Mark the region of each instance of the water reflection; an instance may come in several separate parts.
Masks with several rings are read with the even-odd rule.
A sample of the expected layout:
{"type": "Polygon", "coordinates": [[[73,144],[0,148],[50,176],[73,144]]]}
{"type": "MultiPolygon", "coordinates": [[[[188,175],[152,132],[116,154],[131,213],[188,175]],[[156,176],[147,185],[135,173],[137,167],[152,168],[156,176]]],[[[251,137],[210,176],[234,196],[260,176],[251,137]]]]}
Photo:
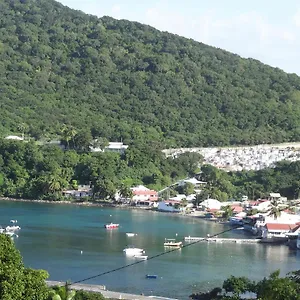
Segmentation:
{"type": "MultiPolygon", "coordinates": [[[[4,224],[12,218],[17,219],[22,228],[19,233],[19,238],[14,241],[23,256],[26,265],[35,268],[42,268],[49,271],[51,280],[77,280],[114,269],[136,261],[125,256],[122,250],[128,245],[134,245],[145,250],[148,257],[167,252],[163,244],[166,237],[181,240],[186,236],[206,237],[208,233],[212,235],[222,231],[227,228],[221,224],[194,218],[187,218],[180,216],[147,211],[108,209],[93,207],[76,207],[60,205],[50,205],[26,203],[1,203],[0,224],[4,224]],[[107,230],[102,226],[108,222],[120,223],[120,228],[113,230],[107,230]],[[126,232],[133,232],[138,234],[133,237],[127,237],[126,232]]],[[[287,246],[251,244],[209,243],[204,241],[158,257],[152,260],[146,260],[127,269],[98,278],[92,279],[89,283],[106,285],[110,289],[138,293],[151,293],[167,297],[176,296],[180,299],[186,299],[191,292],[211,288],[220,284],[231,275],[240,276],[248,276],[254,280],[259,280],[277,269],[281,269],[283,274],[300,268],[300,251],[291,251],[287,246]],[[158,274],[159,280],[145,280],[145,274],[158,274]],[[180,286],[174,296],[174,287],[178,287],[180,282],[180,286]]],[[[243,237],[243,231],[235,231],[222,235],[222,237],[243,237]]]]}

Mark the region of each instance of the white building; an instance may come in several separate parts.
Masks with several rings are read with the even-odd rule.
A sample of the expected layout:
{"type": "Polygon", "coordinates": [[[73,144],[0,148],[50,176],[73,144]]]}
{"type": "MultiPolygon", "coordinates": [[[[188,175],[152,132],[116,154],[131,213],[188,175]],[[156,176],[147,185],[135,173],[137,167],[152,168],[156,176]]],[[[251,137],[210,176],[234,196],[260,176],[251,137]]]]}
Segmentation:
{"type": "Polygon", "coordinates": [[[10,140],[22,141],[25,139],[22,137],[11,135],[4,138],[10,140]]]}
{"type": "Polygon", "coordinates": [[[132,199],[132,201],[138,202],[138,201],[142,202],[147,201],[157,201],[158,199],[158,195],[157,191],[148,189],[148,188],[142,185],[141,185],[131,188],[132,194],[133,194],[132,199]]]}
{"type": "Polygon", "coordinates": [[[103,149],[99,147],[90,147],[90,150],[93,152],[106,152],[110,151],[113,152],[117,152],[121,154],[124,154],[126,150],[129,146],[128,145],[124,145],[123,142],[110,142],[108,143],[110,144],[103,149]]]}
{"type": "Polygon", "coordinates": [[[209,209],[213,209],[220,210],[222,205],[218,200],[214,199],[207,199],[205,200],[198,205],[201,206],[204,208],[209,209]]]}
{"type": "Polygon", "coordinates": [[[160,211],[166,212],[179,213],[181,210],[177,208],[174,207],[175,203],[172,203],[172,201],[161,201],[163,202],[159,202],[158,205],[157,209],[160,211]]]}

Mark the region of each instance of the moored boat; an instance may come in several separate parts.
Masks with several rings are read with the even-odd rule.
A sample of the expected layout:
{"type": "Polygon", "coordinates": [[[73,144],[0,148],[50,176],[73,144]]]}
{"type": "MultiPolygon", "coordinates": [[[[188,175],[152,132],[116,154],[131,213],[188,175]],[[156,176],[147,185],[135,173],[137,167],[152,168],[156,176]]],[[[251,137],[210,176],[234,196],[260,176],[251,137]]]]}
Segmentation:
{"type": "Polygon", "coordinates": [[[133,247],[135,246],[130,246],[126,247],[124,250],[123,248],[123,252],[127,255],[135,256],[138,255],[142,255],[140,254],[145,253],[144,249],[133,247]]]}
{"type": "Polygon", "coordinates": [[[297,249],[299,249],[300,251],[300,233],[298,234],[297,243],[297,249]]]}
{"type": "Polygon", "coordinates": [[[150,274],[147,274],[146,277],[148,279],[155,279],[159,276],[152,274],[154,275],[150,274]]]}
{"type": "Polygon", "coordinates": [[[136,235],[135,233],[126,233],[126,234],[128,237],[132,237],[136,235]]]}
{"type": "Polygon", "coordinates": [[[182,242],[180,241],[177,242],[175,239],[165,239],[164,246],[167,247],[180,247],[182,246],[182,242]]]}
{"type": "Polygon", "coordinates": [[[119,226],[119,224],[111,223],[110,224],[106,224],[103,226],[107,229],[112,229],[120,227],[119,226]]]}
{"type": "Polygon", "coordinates": [[[6,226],[5,230],[8,231],[14,231],[19,230],[22,228],[19,226],[6,226]]]}
{"type": "Polygon", "coordinates": [[[133,257],[140,260],[147,260],[148,258],[148,256],[144,255],[134,255],[133,257]]]}

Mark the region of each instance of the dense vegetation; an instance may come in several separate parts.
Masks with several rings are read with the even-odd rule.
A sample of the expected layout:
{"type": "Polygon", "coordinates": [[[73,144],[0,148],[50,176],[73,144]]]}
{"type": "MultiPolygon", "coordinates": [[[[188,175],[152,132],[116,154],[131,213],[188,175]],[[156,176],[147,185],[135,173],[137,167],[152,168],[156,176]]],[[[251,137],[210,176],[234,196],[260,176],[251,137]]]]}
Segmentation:
{"type": "Polygon", "coordinates": [[[48,296],[48,289],[45,281],[49,276],[47,272],[43,270],[34,270],[29,268],[25,268],[19,251],[15,247],[10,237],[4,234],[0,234],[0,299],[9,300],[46,300],[48,296]]]}
{"type": "Polygon", "coordinates": [[[300,270],[289,273],[284,277],[279,276],[280,272],[278,271],[273,272],[269,277],[258,282],[254,282],[245,277],[238,277],[232,276],[224,281],[222,288],[221,287],[217,287],[210,291],[205,293],[194,294],[189,297],[194,300],[244,300],[248,299],[269,300],[300,300],[300,270]]]}
{"type": "MultiPolygon", "coordinates": [[[[62,199],[62,190],[69,188],[76,188],[80,184],[89,184],[93,189],[95,199],[113,199],[117,190],[126,198],[130,192],[129,188],[135,185],[142,184],[157,190],[164,188],[179,180],[199,173],[201,166],[201,179],[208,182],[198,200],[210,197],[223,201],[232,198],[240,199],[243,194],[253,198],[268,196],[270,192],[279,192],[290,199],[299,198],[300,184],[299,178],[300,162],[279,162],[276,167],[258,171],[245,171],[233,173],[227,173],[210,165],[201,165],[201,155],[187,152],[174,159],[165,157],[162,152],[154,148],[139,149],[132,147],[128,148],[124,155],[111,152],[101,152],[97,153],[79,152],[72,150],[63,150],[56,146],[49,145],[39,146],[32,142],[23,142],[4,140],[0,140],[0,196],[35,199],[51,199],[55,200],[62,199]]],[[[179,193],[193,194],[193,188],[187,185],[179,193]]]]}
{"type": "Polygon", "coordinates": [[[267,168],[262,170],[254,171],[226,172],[210,165],[203,165],[201,169],[202,173],[202,179],[208,182],[202,194],[202,199],[209,197],[207,196],[223,201],[232,198],[239,199],[240,201],[242,195],[247,195],[250,199],[254,199],[268,197],[270,192],[278,192],[289,199],[298,199],[300,195],[300,183],[299,179],[300,165],[300,161],[295,162],[281,161],[276,164],[275,168],[267,168]]]}
{"type": "Polygon", "coordinates": [[[123,156],[117,153],[110,152],[88,153],[79,153],[73,150],[65,151],[56,146],[39,146],[32,142],[18,142],[6,140],[0,140],[0,195],[19,198],[50,199],[62,199],[62,190],[68,188],[75,188],[80,184],[90,184],[97,198],[113,198],[117,189],[126,194],[131,186],[139,184],[144,184],[157,190],[171,184],[175,179],[184,178],[197,171],[201,155],[194,153],[183,154],[176,159],[166,158],[161,151],[153,149],[146,149],[140,150],[133,147],[129,148],[123,156]]]}
{"type": "Polygon", "coordinates": [[[122,140],[129,144],[134,140],[145,141],[157,144],[161,147],[268,143],[300,140],[300,77],[265,65],[253,59],[243,59],[236,55],[137,23],[123,20],[119,21],[108,17],[99,18],[69,9],[52,0],[0,0],[0,96],[1,112],[0,135],[25,133],[37,139],[45,137],[60,135],[63,124],[72,125],[77,131],[110,140],[122,140]]]}

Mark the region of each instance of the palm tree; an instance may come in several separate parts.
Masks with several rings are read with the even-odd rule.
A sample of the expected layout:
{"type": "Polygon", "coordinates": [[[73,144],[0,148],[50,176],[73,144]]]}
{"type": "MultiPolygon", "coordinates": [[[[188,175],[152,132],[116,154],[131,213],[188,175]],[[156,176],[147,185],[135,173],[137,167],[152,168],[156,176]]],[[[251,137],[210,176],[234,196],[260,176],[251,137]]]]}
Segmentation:
{"type": "Polygon", "coordinates": [[[269,216],[274,216],[272,217],[276,220],[279,217],[281,216],[281,211],[278,206],[277,200],[273,199],[270,204],[271,206],[270,210],[269,211],[269,216]]]}
{"type": "Polygon", "coordinates": [[[70,141],[72,141],[74,147],[74,139],[77,133],[76,129],[72,126],[68,126],[65,124],[64,124],[61,130],[61,141],[65,146],[65,148],[69,149],[70,147],[70,141]]]}
{"type": "Polygon", "coordinates": [[[119,193],[122,198],[129,199],[129,198],[131,199],[133,195],[132,191],[128,186],[123,183],[122,183],[120,187],[119,188],[119,193]]]}
{"type": "Polygon", "coordinates": [[[28,129],[28,125],[25,123],[20,123],[17,127],[17,129],[21,132],[22,136],[23,141],[25,137],[25,133],[28,129]]]}
{"type": "Polygon", "coordinates": [[[224,212],[222,217],[225,219],[227,219],[233,215],[234,211],[231,206],[227,205],[224,209],[224,212]]]}

